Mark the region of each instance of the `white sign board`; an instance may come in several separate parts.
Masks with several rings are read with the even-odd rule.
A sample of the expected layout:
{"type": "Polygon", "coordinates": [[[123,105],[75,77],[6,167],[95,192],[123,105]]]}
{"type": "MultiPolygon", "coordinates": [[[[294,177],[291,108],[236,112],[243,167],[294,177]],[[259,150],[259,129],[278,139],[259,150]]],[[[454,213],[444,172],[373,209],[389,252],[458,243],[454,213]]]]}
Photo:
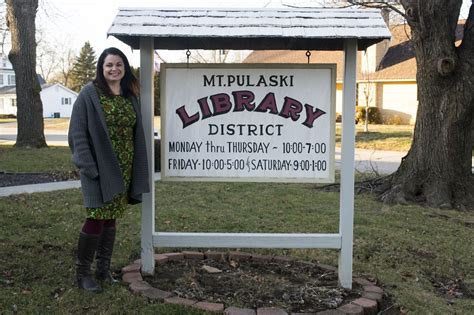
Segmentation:
{"type": "Polygon", "coordinates": [[[267,64],[253,65],[237,64],[202,65],[165,64],[162,70],[162,96],[161,107],[162,117],[161,164],[162,180],[186,180],[312,182],[334,182],[335,112],[335,65],[284,65],[267,64]]]}

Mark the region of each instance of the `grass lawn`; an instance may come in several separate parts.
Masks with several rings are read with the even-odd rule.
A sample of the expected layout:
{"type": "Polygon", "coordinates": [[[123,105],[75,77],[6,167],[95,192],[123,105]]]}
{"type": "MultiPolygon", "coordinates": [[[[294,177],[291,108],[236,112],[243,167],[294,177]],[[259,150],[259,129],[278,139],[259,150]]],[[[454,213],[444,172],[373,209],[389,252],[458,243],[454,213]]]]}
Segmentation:
{"type": "Polygon", "coordinates": [[[5,123],[16,122],[16,118],[0,118],[0,124],[5,123]]]}
{"type": "MultiPolygon", "coordinates": [[[[413,206],[387,206],[376,201],[372,195],[356,195],[355,204],[354,249],[354,273],[377,280],[391,296],[397,307],[415,314],[471,314],[474,307],[474,214],[413,206]]],[[[197,310],[151,302],[141,297],[132,295],[125,285],[110,287],[101,295],[91,295],[76,289],[74,278],[74,260],[77,238],[84,216],[80,189],[14,196],[0,199],[0,313],[47,314],[80,313],[106,314],[110,313],[169,314],[206,314],[197,310]]],[[[339,193],[317,191],[313,184],[223,183],[158,183],[156,187],[156,228],[161,231],[254,232],[312,232],[327,233],[338,232],[339,193]]],[[[53,147],[37,150],[16,149],[9,146],[0,146],[0,171],[35,172],[66,171],[74,170],[68,147],[53,147]]],[[[118,270],[140,256],[140,206],[130,207],[124,218],[118,222],[117,244],[112,263],[114,269],[118,270]]],[[[405,150],[407,140],[411,141],[411,126],[371,126],[369,134],[362,132],[364,126],[357,126],[357,146],[366,145],[369,149],[405,150]],[[391,143],[390,147],[381,147],[381,143],[391,143]]],[[[296,258],[337,266],[337,250],[276,250],[262,249],[247,251],[292,256],[296,258]]],[[[53,120],[56,127],[64,129],[64,121],[53,120]]],[[[156,252],[166,252],[172,250],[161,248],[156,252]]]]}
{"type": "Polygon", "coordinates": [[[66,172],[73,171],[76,169],[71,160],[71,152],[69,147],[59,147],[51,146],[47,148],[37,149],[29,149],[15,148],[10,145],[0,145],[0,171],[7,172],[66,172]]]}
{"type": "MultiPolygon", "coordinates": [[[[474,306],[474,289],[473,234],[474,214],[410,206],[385,206],[369,195],[357,195],[355,203],[354,273],[376,279],[392,297],[398,307],[416,314],[470,314],[474,306]],[[440,293],[452,293],[444,296],[440,293]]],[[[79,291],[74,285],[74,255],[78,233],[84,218],[80,190],[75,190],[14,196],[0,199],[0,304],[4,312],[35,313],[106,313],[205,314],[196,310],[150,302],[141,297],[132,295],[124,284],[107,288],[102,295],[92,295],[79,291]]],[[[157,230],[165,231],[292,232],[337,232],[339,194],[317,191],[312,184],[217,183],[160,183],[156,184],[157,230]]],[[[117,244],[112,263],[114,269],[119,269],[140,256],[140,207],[134,205],[118,223],[117,244]]],[[[289,255],[301,259],[337,266],[337,252],[333,250],[263,250],[248,250],[253,252],[289,255]]],[[[156,252],[171,251],[163,248],[156,252]]]]}
{"type": "MultiPolygon", "coordinates": [[[[400,151],[407,152],[410,148],[413,136],[413,130],[414,126],[406,125],[369,125],[368,132],[364,132],[364,125],[356,125],[356,148],[364,149],[377,150],[400,151]]],[[[341,125],[337,123],[336,130],[336,142],[339,146],[341,139],[341,125]]]]}

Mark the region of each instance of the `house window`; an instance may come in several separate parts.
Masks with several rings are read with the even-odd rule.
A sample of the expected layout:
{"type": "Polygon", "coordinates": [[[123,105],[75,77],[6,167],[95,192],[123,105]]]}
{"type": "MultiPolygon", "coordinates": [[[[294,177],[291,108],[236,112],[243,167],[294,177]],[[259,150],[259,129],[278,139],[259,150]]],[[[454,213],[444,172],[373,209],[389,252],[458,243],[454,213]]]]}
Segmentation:
{"type": "Polygon", "coordinates": [[[0,75],[0,85],[3,85],[4,84],[3,75],[0,75]]]}
{"type": "Polygon", "coordinates": [[[61,104],[64,105],[71,105],[72,103],[71,98],[69,97],[62,97],[61,100],[61,104]]]}
{"type": "Polygon", "coordinates": [[[16,99],[11,99],[11,105],[12,107],[16,107],[16,102],[17,104],[16,99]]]}
{"type": "Polygon", "coordinates": [[[15,75],[8,75],[8,85],[15,85],[15,75]]]}

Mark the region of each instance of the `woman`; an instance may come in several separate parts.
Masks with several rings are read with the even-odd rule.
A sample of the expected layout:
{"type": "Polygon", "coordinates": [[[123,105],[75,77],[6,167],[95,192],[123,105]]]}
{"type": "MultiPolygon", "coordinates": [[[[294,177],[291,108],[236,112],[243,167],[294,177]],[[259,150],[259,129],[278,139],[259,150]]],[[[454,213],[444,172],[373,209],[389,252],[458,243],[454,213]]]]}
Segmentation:
{"type": "Polygon", "coordinates": [[[137,98],[139,90],[138,81],[132,73],[127,57],[118,48],[108,48],[102,52],[98,60],[95,80],[82,89],[74,105],[71,117],[68,138],[72,154],[72,160],[79,169],[86,216],[79,238],[76,265],[78,287],[91,292],[101,292],[102,288],[91,275],[91,265],[96,254],[96,279],[112,283],[116,282],[110,272],[110,264],[115,238],[115,220],[123,216],[127,204],[135,204],[141,202],[142,194],[149,191],[148,172],[145,142],[139,105],[137,98]]]}

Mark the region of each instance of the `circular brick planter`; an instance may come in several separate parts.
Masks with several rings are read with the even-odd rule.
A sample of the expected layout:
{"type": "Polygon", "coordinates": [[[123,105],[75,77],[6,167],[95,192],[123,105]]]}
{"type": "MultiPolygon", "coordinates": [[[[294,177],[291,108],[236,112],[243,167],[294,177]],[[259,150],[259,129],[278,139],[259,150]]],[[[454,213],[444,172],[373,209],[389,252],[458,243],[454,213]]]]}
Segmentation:
{"type": "MultiPolygon", "coordinates": [[[[211,312],[219,314],[232,315],[280,315],[289,314],[284,310],[277,308],[267,307],[255,309],[239,308],[219,303],[214,303],[180,298],[171,292],[165,291],[152,287],[148,282],[144,281],[140,272],[141,261],[137,260],[131,264],[122,268],[122,280],[129,284],[129,288],[134,294],[138,294],[151,299],[166,303],[185,305],[211,312]]],[[[366,279],[360,278],[354,278],[352,283],[362,286],[363,290],[360,298],[334,309],[329,310],[316,313],[305,313],[303,314],[340,315],[349,314],[354,315],[373,314],[377,314],[379,310],[379,306],[382,301],[384,293],[382,289],[366,279]]],[[[261,262],[279,261],[284,262],[293,261],[291,258],[279,256],[261,255],[235,251],[227,253],[221,252],[208,252],[184,251],[179,252],[160,254],[155,254],[155,264],[158,266],[166,263],[169,261],[177,261],[186,259],[195,260],[211,259],[218,260],[232,260],[236,261],[251,260],[261,262]]],[[[331,271],[337,271],[335,267],[318,264],[317,267],[331,271]]],[[[301,262],[299,263],[313,264],[309,262],[301,262]]],[[[304,313],[290,313],[295,315],[304,313]]]]}

